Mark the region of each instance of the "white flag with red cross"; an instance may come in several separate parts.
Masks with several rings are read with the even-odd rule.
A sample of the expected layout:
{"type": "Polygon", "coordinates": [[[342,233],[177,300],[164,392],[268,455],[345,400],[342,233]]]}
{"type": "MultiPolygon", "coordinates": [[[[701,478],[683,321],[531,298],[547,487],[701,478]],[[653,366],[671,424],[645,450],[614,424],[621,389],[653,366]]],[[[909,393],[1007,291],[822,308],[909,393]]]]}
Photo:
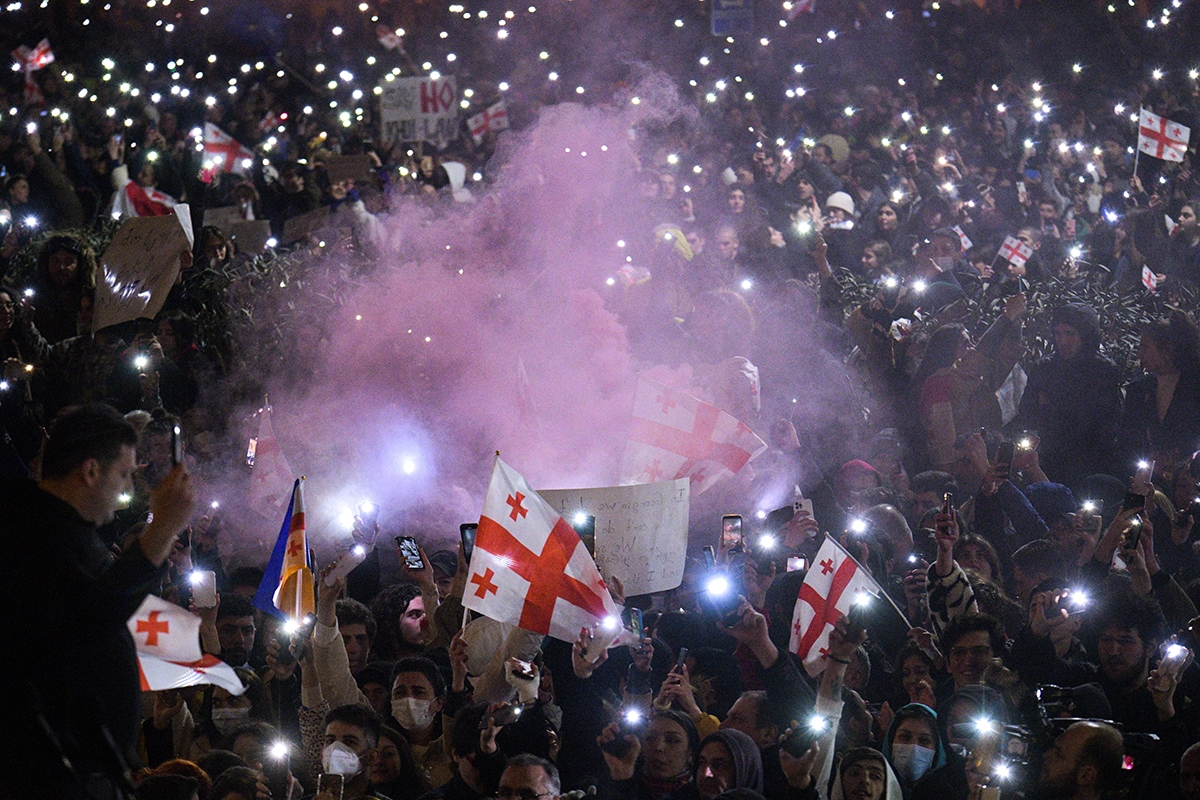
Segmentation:
{"type": "Polygon", "coordinates": [[[471,134],[476,144],[481,143],[485,135],[490,131],[499,131],[509,127],[505,102],[502,100],[491,106],[482,112],[469,118],[467,122],[471,134]]]}
{"type": "Polygon", "coordinates": [[[654,482],[689,477],[693,497],[719,481],[735,475],[748,463],[767,449],[767,445],[746,425],[731,415],[682,391],[639,376],[635,392],[632,423],[626,444],[621,473],[622,484],[654,482]]]}
{"type": "Polygon", "coordinates": [[[860,593],[879,596],[884,591],[863,567],[832,537],[827,535],[803,581],[795,607],[789,648],[801,658],[808,673],[812,676],[820,674],[828,664],[829,633],[835,623],[849,612],[860,593]]]}
{"type": "Polygon", "coordinates": [[[228,173],[245,174],[252,165],[255,156],[253,152],[238,142],[230,135],[212,123],[206,122],[204,130],[204,169],[228,173]]]}
{"type": "Polygon", "coordinates": [[[394,50],[402,45],[402,38],[397,33],[381,22],[377,24],[376,33],[379,41],[387,50],[394,50]]]}
{"type": "Polygon", "coordinates": [[[597,566],[575,530],[529,486],[524,477],[496,457],[471,560],[463,605],[492,619],[568,642],[576,641],[582,628],[619,620],[620,611],[612,599],[597,566]]]}
{"type": "Polygon", "coordinates": [[[24,73],[24,103],[29,104],[41,104],[45,103],[45,98],[38,84],[33,77],[33,72],[41,69],[54,62],[55,57],[49,43],[48,39],[44,39],[33,48],[22,45],[15,49],[12,54],[24,73]]]}
{"type": "Polygon", "coordinates": [[[952,230],[959,236],[960,244],[964,252],[970,250],[973,246],[973,242],[959,225],[953,225],[952,230]]]}
{"type": "Polygon", "coordinates": [[[292,471],[273,431],[271,416],[271,406],[264,404],[259,413],[259,428],[257,437],[249,441],[248,458],[252,467],[248,500],[250,507],[268,519],[274,520],[286,509],[294,479],[292,471]]]}
{"type": "Polygon", "coordinates": [[[1190,128],[1161,116],[1152,113],[1142,108],[1139,115],[1138,151],[1160,159],[1176,162],[1183,162],[1190,138],[1190,128]]]}
{"type": "Polygon", "coordinates": [[[1014,236],[1007,236],[1000,249],[999,255],[1006,260],[1018,267],[1023,267],[1034,252],[1031,246],[1022,242],[1014,236]]]}
{"type": "Polygon", "coordinates": [[[127,624],[137,649],[141,687],[145,691],[167,690],[202,684],[211,684],[225,687],[231,694],[240,695],[246,690],[243,684],[231,667],[212,655],[202,653],[199,642],[200,618],[184,609],[153,595],[148,595],[127,624]]]}
{"type": "Polygon", "coordinates": [[[1143,266],[1141,279],[1143,284],[1150,293],[1156,292],[1158,281],[1158,277],[1149,266],[1143,266]]]}

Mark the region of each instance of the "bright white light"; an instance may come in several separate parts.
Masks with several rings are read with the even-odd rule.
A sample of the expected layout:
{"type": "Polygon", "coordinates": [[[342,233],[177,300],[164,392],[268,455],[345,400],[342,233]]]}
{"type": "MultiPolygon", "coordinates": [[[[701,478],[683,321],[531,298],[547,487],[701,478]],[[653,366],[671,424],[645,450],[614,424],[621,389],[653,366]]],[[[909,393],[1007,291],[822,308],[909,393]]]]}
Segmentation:
{"type": "Polygon", "coordinates": [[[828,729],[829,723],[825,717],[818,715],[812,715],[808,721],[808,726],[811,731],[816,732],[822,732],[828,729]]]}
{"type": "Polygon", "coordinates": [[[373,514],[376,511],[377,507],[374,503],[368,500],[369,501],[363,501],[359,506],[359,510],[360,514],[367,515],[373,514]]]}
{"type": "Polygon", "coordinates": [[[624,716],[625,720],[628,724],[636,725],[642,721],[643,713],[638,709],[634,708],[626,711],[624,716]]]}
{"type": "Polygon", "coordinates": [[[194,571],[189,574],[189,580],[192,585],[198,585],[202,582],[203,578],[202,572],[198,571],[194,571]]]}
{"type": "Polygon", "coordinates": [[[743,291],[748,291],[753,288],[753,283],[751,279],[747,278],[741,281],[740,286],[743,291]]]}
{"type": "MultiPolygon", "coordinates": [[[[285,757],[289,751],[290,747],[288,743],[281,740],[274,743],[271,747],[270,752],[272,756],[277,759],[281,759],[285,757]]],[[[297,629],[300,623],[296,623],[297,629]]]]}
{"type": "Polygon", "coordinates": [[[731,587],[728,579],[723,576],[715,576],[707,582],[706,587],[707,594],[717,597],[723,596],[729,592],[731,587]]]}
{"type": "Polygon", "coordinates": [[[1186,657],[1188,650],[1185,646],[1176,643],[1169,645],[1166,649],[1166,654],[1167,658],[1176,659],[1182,659],[1186,657]]]}
{"type": "Polygon", "coordinates": [[[300,628],[300,621],[293,618],[290,618],[282,625],[284,632],[290,635],[296,633],[300,628]]]}
{"type": "Polygon", "coordinates": [[[923,280],[918,279],[914,281],[911,285],[912,290],[916,293],[922,293],[928,288],[927,283],[923,280]]]}
{"type": "Polygon", "coordinates": [[[412,458],[405,458],[402,462],[402,469],[405,474],[412,474],[416,471],[417,467],[416,461],[412,458]]]}
{"type": "Polygon", "coordinates": [[[868,530],[868,525],[866,521],[860,518],[856,518],[851,521],[849,526],[851,531],[859,534],[864,533],[868,530]]]}
{"type": "Polygon", "coordinates": [[[618,629],[620,625],[620,618],[610,615],[604,618],[601,623],[602,628],[607,631],[613,631],[618,629]]]}
{"type": "Polygon", "coordinates": [[[148,357],[144,355],[139,355],[134,357],[133,364],[137,370],[143,370],[147,368],[150,362],[148,357]]]}
{"type": "Polygon", "coordinates": [[[574,524],[578,525],[582,525],[586,523],[587,519],[587,515],[583,511],[577,512],[574,516],[574,524]]]}
{"type": "Polygon", "coordinates": [[[758,547],[764,550],[773,550],[777,544],[777,540],[775,536],[771,535],[763,535],[758,540],[758,547]]]}

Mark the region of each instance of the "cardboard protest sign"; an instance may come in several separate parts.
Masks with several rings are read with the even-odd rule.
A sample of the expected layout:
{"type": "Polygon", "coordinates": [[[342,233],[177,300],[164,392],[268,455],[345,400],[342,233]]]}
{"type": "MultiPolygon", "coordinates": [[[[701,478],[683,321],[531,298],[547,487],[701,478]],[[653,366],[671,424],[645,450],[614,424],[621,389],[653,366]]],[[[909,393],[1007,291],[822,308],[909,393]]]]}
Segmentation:
{"type": "Polygon", "coordinates": [[[396,142],[430,142],[441,148],[459,135],[459,109],[455,78],[447,76],[438,78],[401,78],[385,84],[380,99],[380,112],[383,130],[382,140],[396,142]]]}
{"type": "Polygon", "coordinates": [[[378,183],[378,177],[370,156],[365,154],[358,155],[337,155],[328,157],[325,161],[326,172],[330,184],[351,180],[357,185],[374,185],[378,183]]]}
{"type": "Polygon", "coordinates": [[[570,523],[581,512],[595,517],[596,562],[605,578],[616,576],[623,582],[627,596],[663,591],[677,587],[682,581],[686,555],[689,517],[690,483],[688,477],[675,480],[629,486],[539,491],[539,495],[570,523]]]}
{"type": "Polygon", "coordinates": [[[206,208],[203,217],[203,225],[217,227],[224,233],[228,235],[233,224],[243,219],[240,208],[236,206],[224,206],[222,207],[206,208]]]}
{"type": "Polygon", "coordinates": [[[330,215],[329,207],[322,207],[313,211],[290,218],[285,221],[283,233],[283,243],[290,243],[304,238],[311,233],[318,231],[328,223],[330,215]]]}
{"type": "Polygon", "coordinates": [[[259,254],[266,248],[267,242],[271,237],[270,223],[265,220],[241,220],[232,224],[228,231],[230,238],[235,244],[239,252],[251,254],[259,254]]]}
{"type": "Polygon", "coordinates": [[[189,207],[185,204],[177,204],[172,215],[125,219],[102,256],[95,293],[93,331],[131,320],[155,317],[162,307],[179,274],[179,257],[181,252],[194,246],[189,207]]]}

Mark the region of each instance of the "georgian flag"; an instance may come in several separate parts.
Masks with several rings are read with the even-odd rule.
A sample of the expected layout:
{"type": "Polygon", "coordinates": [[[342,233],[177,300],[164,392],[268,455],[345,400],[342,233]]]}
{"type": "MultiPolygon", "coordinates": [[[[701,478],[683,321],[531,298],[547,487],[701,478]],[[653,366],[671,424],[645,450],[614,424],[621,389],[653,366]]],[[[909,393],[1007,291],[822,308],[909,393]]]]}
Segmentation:
{"type": "Polygon", "coordinates": [[[251,439],[248,449],[248,458],[251,468],[249,495],[248,501],[251,508],[269,520],[278,519],[277,515],[285,509],[289,496],[289,488],[294,480],[294,476],[273,430],[270,405],[265,403],[259,412],[259,428],[257,438],[251,439]]]}
{"type": "Polygon", "coordinates": [[[402,39],[396,32],[389,28],[381,22],[377,24],[376,33],[379,41],[387,50],[394,50],[402,45],[402,39]]]}
{"type": "Polygon", "coordinates": [[[462,605],[492,619],[567,642],[576,642],[582,627],[619,625],[620,612],[610,595],[597,566],[574,529],[528,485],[524,477],[496,457],[477,533],[462,605]]]}
{"type": "Polygon", "coordinates": [[[204,169],[228,173],[245,174],[253,163],[254,153],[238,142],[230,135],[212,123],[205,122],[204,131],[204,169]]]}
{"type": "Polygon", "coordinates": [[[973,242],[959,225],[953,225],[952,230],[959,236],[960,244],[964,252],[970,250],[973,246],[973,242]]]}
{"type": "Polygon", "coordinates": [[[1156,292],[1158,281],[1157,275],[1154,272],[1149,266],[1143,266],[1141,279],[1143,284],[1150,293],[1156,292]]]}
{"type": "Polygon", "coordinates": [[[181,688],[201,684],[220,685],[234,695],[243,694],[245,688],[233,669],[213,655],[202,653],[199,642],[200,618],[182,608],[153,595],[148,595],[127,624],[137,649],[141,687],[145,691],[156,691],[181,688]]]}
{"type": "Polygon", "coordinates": [[[1190,139],[1190,128],[1148,111],[1144,109],[1140,109],[1139,120],[1138,150],[1159,159],[1176,162],[1182,162],[1190,139]]]}
{"type": "Polygon", "coordinates": [[[654,482],[689,477],[693,497],[717,482],[737,474],[744,466],[767,449],[767,445],[749,427],[729,414],[682,391],[639,377],[635,392],[632,423],[626,445],[621,471],[622,484],[654,482]]]}
{"type": "Polygon", "coordinates": [[[1033,254],[1033,250],[1031,246],[1024,243],[1015,237],[1007,236],[998,254],[1017,267],[1022,267],[1033,254]]]}
{"type": "Polygon", "coordinates": [[[45,104],[45,98],[32,73],[54,62],[55,58],[50,46],[48,39],[43,39],[33,48],[22,45],[15,49],[12,54],[24,73],[24,101],[27,105],[32,104],[45,104]]]}
{"type": "Polygon", "coordinates": [[[815,676],[823,672],[828,663],[829,633],[835,623],[849,612],[859,594],[878,596],[884,591],[864,568],[831,536],[827,536],[807,572],[799,593],[794,612],[789,649],[800,656],[809,675],[815,676]]]}
{"type": "Polygon", "coordinates": [[[485,135],[490,131],[497,131],[509,128],[505,101],[501,100],[484,111],[468,119],[468,126],[471,134],[476,144],[481,143],[485,135]]]}

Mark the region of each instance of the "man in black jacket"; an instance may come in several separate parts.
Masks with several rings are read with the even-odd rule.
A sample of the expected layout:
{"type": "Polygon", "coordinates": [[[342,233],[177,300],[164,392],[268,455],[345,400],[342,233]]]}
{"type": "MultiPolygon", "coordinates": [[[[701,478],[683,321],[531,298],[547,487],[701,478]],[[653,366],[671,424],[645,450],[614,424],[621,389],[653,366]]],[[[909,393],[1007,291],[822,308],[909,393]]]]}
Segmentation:
{"type": "Polygon", "coordinates": [[[112,407],[96,404],[64,410],[53,424],[42,454],[42,479],[37,483],[22,478],[0,486],[0,538],[8,547],[0,571],[0,600],[8,613],[7,638],[12,645],[0,662],[0,677],[9,695],[0,714],[6,742],[0,750],[0,780],[8,797],[121,797],[126,768],[134,756],[140,713],[140,685],[136,651],[126,621],[160,579],[171,546],[190,519],[194,504],[192,480],[182,465],[174,467],[151,496],[152,520],[119,558],[114,559],[97,535],[97,527],[112,520],[122,494],[131,491],[138,434],[112,407]]]}

